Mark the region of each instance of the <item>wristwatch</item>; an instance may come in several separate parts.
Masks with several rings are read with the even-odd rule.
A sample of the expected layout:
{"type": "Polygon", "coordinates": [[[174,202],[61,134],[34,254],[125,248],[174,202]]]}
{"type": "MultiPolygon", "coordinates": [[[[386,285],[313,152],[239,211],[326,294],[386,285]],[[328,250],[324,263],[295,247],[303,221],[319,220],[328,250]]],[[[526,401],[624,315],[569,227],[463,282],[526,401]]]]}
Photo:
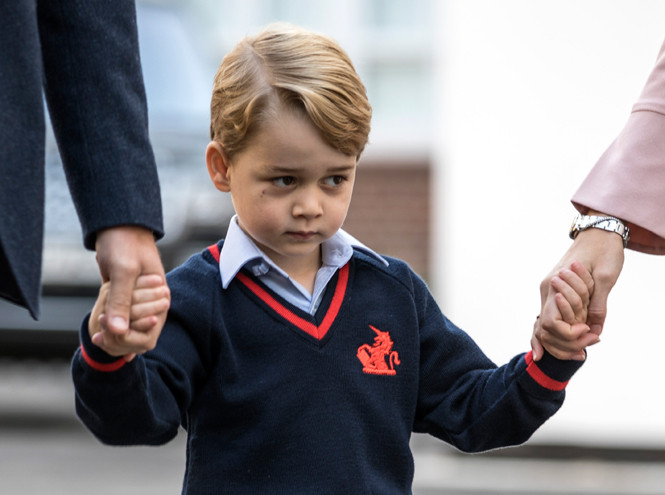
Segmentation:
{"type": "Polygon", "coordinates": [[[623,247],[625,248],[630,238],[630,229],[620,219],[610,216],[580,215],[579,213],[575,218],[571,226],[569,235],[571,239],[575,239],[578,233],[590,228],[595,228],[605,230],[610,232],[614,232],[621,236],[623,240],[623,247]]]}

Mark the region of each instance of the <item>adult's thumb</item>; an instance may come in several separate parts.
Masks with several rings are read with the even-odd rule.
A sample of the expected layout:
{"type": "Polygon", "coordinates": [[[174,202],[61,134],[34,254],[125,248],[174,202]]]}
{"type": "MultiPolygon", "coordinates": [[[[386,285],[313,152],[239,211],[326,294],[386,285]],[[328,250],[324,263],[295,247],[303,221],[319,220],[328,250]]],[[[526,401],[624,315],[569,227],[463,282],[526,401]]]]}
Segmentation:
{"type": "Polygon", "coordinates": [[[590,328],[590,332],[600,336],[602,332],[607,313],[607,301],[609,293],[609,290],[602,286],[596,285],[588,307],[587,322],[590,328]]]}
{"type": "Polygon", "coordinates": [[[110,280],[109,293],[106,309],[107,321],[109,331],[116,334],[122,334],[126,333],[129,327],[129,322],[133,289],[136,280],[129,276],[113,277],[113,273],[110,280]]]}

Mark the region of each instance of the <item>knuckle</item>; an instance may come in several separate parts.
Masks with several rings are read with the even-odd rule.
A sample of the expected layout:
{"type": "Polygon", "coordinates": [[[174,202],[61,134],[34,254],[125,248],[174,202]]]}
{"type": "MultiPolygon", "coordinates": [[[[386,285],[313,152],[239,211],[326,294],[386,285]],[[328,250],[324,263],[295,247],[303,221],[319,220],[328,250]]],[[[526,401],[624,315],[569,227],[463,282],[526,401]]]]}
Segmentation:
{"type": "Polygon", "coordinates": [[[552,344],[552,339],[553,341],[551,334],[548,332],[542,332],[538,337],[541,343],[546,344],[552,344]]]}
{"type": "Polygon", "coordinates": [[[554,330],[554,323],[553,319],[548,316],[546,317],[541,317],[541,327],[543,331],[549,332],[553,330],[554,330]]]}
{"type": "Polygon", "coordinates": [[[548,289],[549,291],[549,286],[551,278],[549,276],[547,277],[541,281],[540,285],[540,289],[541,293],[547,293],[548,289]]]}
{"type": "Polygon", "coordinates": [[[117,273],[121,273],[138,276],[141,271],[141,267],[139,262],[135,259],[130,257],[123,256],[115,259],[109,264],[109,270],[112,274],[117,273]]]}
{"type": "Polygon", "coordinates": [[[615,276],[612,270],[602,267],[600,267],[595,270],[593,274],[593,278],[596,284],[603,285],[612,285],[615,279],[615,276]]]}
{"type": "Polygon", "coordinates": [[[606,317],[607,311],[605,307],[599,308],[601,307],[589,307],[587,311],[589,317],[602,318],[606,317]]]}

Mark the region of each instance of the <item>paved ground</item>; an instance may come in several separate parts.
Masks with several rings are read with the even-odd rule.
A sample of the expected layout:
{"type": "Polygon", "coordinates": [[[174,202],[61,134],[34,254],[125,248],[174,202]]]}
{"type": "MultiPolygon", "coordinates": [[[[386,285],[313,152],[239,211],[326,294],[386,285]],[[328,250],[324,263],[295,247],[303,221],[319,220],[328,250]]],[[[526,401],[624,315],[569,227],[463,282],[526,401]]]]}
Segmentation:
{"type": "MultiPolygon", "coordinates": [[[[48,362],[0,361],[0,495],[73,495],[93,493],[97,495],[175,495],[179,493],[184,469],[184,433],[167,446],[156,448],[111,448],[100,445],[74,418],[72,400],[73,395],[67,362],[48,362]]],[[[417,466],[413,495],[622,495],[665,494],[665,463],[653,462],[649,463],[605,461],[597,459],[577,460],[533,459],[459,455],[440,443],[418,435],[412,443],[417,466]]]]}

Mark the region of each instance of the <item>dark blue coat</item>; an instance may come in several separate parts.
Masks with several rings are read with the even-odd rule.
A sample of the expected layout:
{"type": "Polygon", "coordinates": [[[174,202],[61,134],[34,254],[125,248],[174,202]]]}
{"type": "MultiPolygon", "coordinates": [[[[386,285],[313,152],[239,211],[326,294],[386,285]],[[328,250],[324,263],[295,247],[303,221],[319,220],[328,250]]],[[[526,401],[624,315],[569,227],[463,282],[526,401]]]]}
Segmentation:
{"type": "Polygon", "coordinates": [[[134,0],[12,0],[0,2],[0,297],[28,308],[34,317],[38,314],[44,215],[44,181],[45,127],[42,89],[45,96],[69,185],[83,230],[85,247],[94,250],[96,231],[120,225],[140,225],[154,231],[159,238],[163,235],[160,194],[154,156],[149,142],[146,100],[140,64],[134,0]]]}

